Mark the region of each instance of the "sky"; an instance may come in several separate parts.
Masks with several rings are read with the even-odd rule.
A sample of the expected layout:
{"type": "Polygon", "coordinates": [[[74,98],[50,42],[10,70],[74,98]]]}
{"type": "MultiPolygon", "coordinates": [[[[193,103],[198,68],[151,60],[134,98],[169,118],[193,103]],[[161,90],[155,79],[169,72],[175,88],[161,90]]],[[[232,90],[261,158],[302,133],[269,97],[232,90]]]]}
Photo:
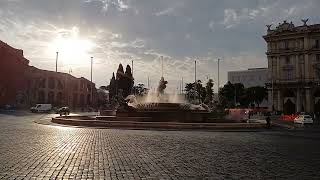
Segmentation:
{"type": "Polygon", "coordinates": [[[179,89],[182,77],[185,83],[194,81],[194,61],[197,60],[197,78],[204,82],[211,77],[215,83],[215,92],[217,92],[217,59],[221,59],[220,64],[220,87],[227,82],[227,72],[234,70],[245,70],[249,68],[267,67],[266,44],[262,36],[266,34],[266,24],[273,24],[272,29],[285,20],[292,22],[297,26],[302,25],[301,19],[309,18],[308,24],[320,24],[320,0],[212,0],[0,0],[0,39],[13,47],[24,50],[25,57],[30,60],[30,65],[49,70],[55,70],[56,51],[59,51],[58,64],[58,71],[68,72],[77,77],[84,77],[90,79],[90,58],[93,57],[93,80],[97,86],[108,85],[113,72],[117,70],[118,64],[121,63],[125,66],[134,61],[133,71],[136,84],[141,83],[146,84],[149,76],[151,88],[156,87],[161,75],[161,56],[163,57],[164,69],[164,77],[168,82],[169,91],[179,89]]]}

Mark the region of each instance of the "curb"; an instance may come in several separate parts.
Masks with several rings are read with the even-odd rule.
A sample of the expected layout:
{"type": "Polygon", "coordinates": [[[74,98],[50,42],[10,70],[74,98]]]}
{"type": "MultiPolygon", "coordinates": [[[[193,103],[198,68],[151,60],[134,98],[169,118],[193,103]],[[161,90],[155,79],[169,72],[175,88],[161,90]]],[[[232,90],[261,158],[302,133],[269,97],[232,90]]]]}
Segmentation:
{"type": "Polygon", "coordinates": [[[55,117],[57,118],[52,118],[51,122],[64,125],[68,125],[86,127],[94,127],[115,128],[138,129],[154,129],[177,130],[252,130],[258,130],[265,129],[265,125],[260,123],[203,123],[189,123],[167,122],[148,122],[126,121],[114,121],[92,120],[65,119],[60,117],[55,117]]]}

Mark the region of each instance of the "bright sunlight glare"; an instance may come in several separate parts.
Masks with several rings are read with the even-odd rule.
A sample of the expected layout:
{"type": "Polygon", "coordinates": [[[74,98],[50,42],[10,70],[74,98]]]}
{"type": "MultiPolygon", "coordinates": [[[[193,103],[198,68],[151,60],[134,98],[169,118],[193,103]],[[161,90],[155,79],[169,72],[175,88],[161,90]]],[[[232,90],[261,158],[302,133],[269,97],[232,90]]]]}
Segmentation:
{"type": "Polygon", "coordinates": [[[62,62],[64,66],[65,65],[81,65],[88,62],[84,61],[90,57],[89,51],[93,48],[94,44],[89,40],[80,37],[79,34],[79,30],[76,26],[71,29],[73,30],[65,31],[62,33],[58,33],[58,36],[50,43],[49,48],[49,53],[52,53],[59,52],[59,62],[62,62]]]}

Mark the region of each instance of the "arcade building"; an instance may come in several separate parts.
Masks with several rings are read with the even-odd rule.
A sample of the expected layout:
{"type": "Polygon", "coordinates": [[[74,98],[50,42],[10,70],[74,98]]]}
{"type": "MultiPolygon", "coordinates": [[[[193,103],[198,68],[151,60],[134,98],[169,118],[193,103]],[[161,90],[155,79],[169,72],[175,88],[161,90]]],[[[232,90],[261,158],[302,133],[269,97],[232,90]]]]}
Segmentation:
{"type": "Polygon", "coordinates": [[[94,83],[82,77],[78,78],[67,73],[44,70],[29,65],[29,60],[26,59],[23,54],[23,50],[17,49],[14,48],[2,41],[0,41],[0,108],[6,105],[11,105],[18,108],[28,108],[38,103],[51,104],[56,107],[68,106],[72,109],[82,109],[95,106],[97,101],[97,90],[94,83]]]}
{"type": "Polygon", "coordinates": [[[302,25],[296,26],[291,22],[285,21],[273,29],[271,25],[267,25],[267,34],[263,36],[264,39],[267,43],[267,54],[269,75],[267,84],[268,92],[269,110],[280,111],[286,114],[290,114],[302,112],[319,115],[320,111],[320,24],[307,25],[308,19],[302,21],[302,25]]]}

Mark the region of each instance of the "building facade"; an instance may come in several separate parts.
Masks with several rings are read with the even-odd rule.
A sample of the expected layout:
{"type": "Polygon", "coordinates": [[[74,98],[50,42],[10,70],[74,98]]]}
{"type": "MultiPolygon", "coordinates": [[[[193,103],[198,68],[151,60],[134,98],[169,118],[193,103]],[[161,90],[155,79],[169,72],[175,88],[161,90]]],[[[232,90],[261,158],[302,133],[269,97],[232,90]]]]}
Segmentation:
{"type": "Polygon", "coordinates": [[[316,113],[317,115],[320,111],[320,24],[308,25],[306,20],[302,20],[303,24],[300,26],[296,26],[292,23],[284,22],[279,24],[275,29],[271,29],[271,25],[267,25],[268,29],[267,34],[263,37],[267,43],[267,52],[269,76],[268,79],[268,89],[269,109],[272,110],[280,111],[286,114],[291,114],[299,112],[316,113]]]}
{"type": "Polygon", "coordinates": [[[45,103],[52,104],[57,107],[64,106],[68,106],[74,109],[78,109],[95,106],[96,102],[97,91],[95,87],[95,84],[84,78],[77,78],[71,75],[66,73],[50,71],[46,70],[42,70],[31,66],[29,68],[28,75],[27,92],[26,92],[30,106],[39,103],[45,103]]]}
{"type": "Polygon", "coordinates": [[[245,88],[257,86],[265,87],[265,85],[267,81],[268,73],[268,69],[266,68],[253,68],[251,69],[250,69],[242,71],[229,71],[228,74],[228,81],[229,81],[233,84],[237,83],[241,83],[243,84],[245,88]]]}
{"type": "Polygon", "coordinates": [[[25,99],[26,98],[24,92],[26,85],[27,81],[26,76],[28,69],[29,65],[29,61],[23,56],[23,50],[16,49],[1,41],[0,42],[0,107],[9,104],[13,104],[19,107],[25,106],[27,103],[25,99]]]}
{"type": "Polygon", "coordinates": [[[0,107],[9,104],[21,108],[26,108],[34,105],[38,103],[48,103],[58,107],[61,106],[68,106],[74,109],[80,109],[88,107],[95,107],[96,103],[97,91],[94,83],[82,77],[78,78],[66,73],[44,70],[31,66],[29,66],[29,62],[23,55],[23,51],[16,49],[1,41],[0,42],[0,107]]]}

